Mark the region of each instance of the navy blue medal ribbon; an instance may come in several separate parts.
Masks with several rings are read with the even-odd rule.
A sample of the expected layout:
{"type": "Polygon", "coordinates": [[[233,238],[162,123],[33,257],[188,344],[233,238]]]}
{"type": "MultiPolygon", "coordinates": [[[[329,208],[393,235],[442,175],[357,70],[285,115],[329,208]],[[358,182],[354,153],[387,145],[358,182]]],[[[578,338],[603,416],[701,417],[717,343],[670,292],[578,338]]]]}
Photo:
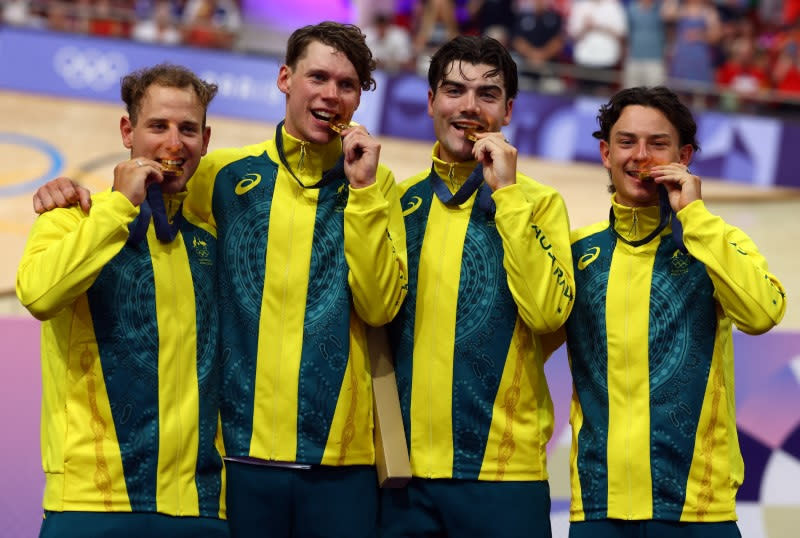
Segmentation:
{"type": "Polygon", "coordinates": [[[346,179],[344,168],[344,155],[341,155],[332,168],[324,172],[321,180],[311,185],[307,185],[303,184],[293,171],[286,158],[283,142],[282,133],[282,128],[284,124],[284,119],[278,125],[276,129],[275,141],[278,154],[281,162],[291,175],[302,188],[322,188],[343,177],[346,179]]]}
{"type": "Polygon", "coordinates": [[[647,243],[654,238],[672,221],[672,232],[673,238],[679,250],[685,253],[688,253],[682,238],[682,227],[675,214],[671,206],[666,188],[661,184],[658,189],[659,191],[659,203],[660,223],[652,232],[642,239],[632,241],[625,238],[616,231],[615,224],[615,217],[613,207],[610,210],[609,216],[610,230],[616,238],[633,247],[637,247],[647,243]]]}
{"type": "Polygon", "coordinates": [[[171,242],[176,237],[183,219],[182,210],[182,202],[171,224],[168,219],[161,189],[159,184],[155,183],[148,186],[146,198],[140,206],[140,213],[129,225],[128,244],[137,244],[145,238],[152,217],[157,237],[161,242],[171,242]]]}
{"type": "Polygon", "coordinates": [[[492,216],[493,216],[496,210],[495,204],[491,197],[491,190],[484,182],[482,164],[478,164],[468,177],[462,186],[458,189],[456,193],[451,193],[449,189],[441,178],[436,172],[434,163],[431,168],[430,180],[433,191],[443,204],[449,206],[456,206],[461,204],[468,200],[476,190],[478,190],[477,201],[480,209],[492,216]]]}
{"type": "Polygon", "coordinates": [[[671,224],[672,235],[678,249],[687,255],[688,251],[683,240],[683,231],[681,222],[678,219],[676,213],[672,208],[669,202],[668,194],[666,188],[662,184],[659,190],[660,199],[662,199],[662,211],[665,204],[669,208],[671,224]]]}

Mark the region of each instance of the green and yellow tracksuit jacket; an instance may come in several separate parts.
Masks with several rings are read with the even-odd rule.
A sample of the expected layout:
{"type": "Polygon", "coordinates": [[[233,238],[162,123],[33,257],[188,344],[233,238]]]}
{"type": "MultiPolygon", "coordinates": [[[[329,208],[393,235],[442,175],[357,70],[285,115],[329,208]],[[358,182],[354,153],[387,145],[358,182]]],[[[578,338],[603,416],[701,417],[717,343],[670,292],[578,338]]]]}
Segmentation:
{"type": "Polygon", "coordinates": [[[492,193],[497,213],[491,216],[476,203],[476,193],[460,206],[445,206],[433,192],[429,177],[436,172],[454,193],[476,167],[476,161],[452,164],[438,160],[438,146],[433,149],[434,172],[427,170],[400,184],[407,233],[410,279],[408,298],[390,328],[401,404],[410,450],[412,475],[423,478],[447,478],[494,481],[547,480],[545,448],[554,428],[552,402],[543,370],[543,358],[538,334],[554,330],[564,323],[573,305],[573,282],[569,244],[569,223],[564,203],[558,192],[518,173],[516,183],[492,193]]]}
{"type": "MultiPolygon", "coordinates": [[[[155,512],[176,516],[225,517],[223,463],[218,449],[219,401],[222,368],[217,358],[217,316],[215,290],[215,237],[213,231],[185,212],[176,238],[170,242],[158,241],[151,223],[144,241],[128,245],[129,225],[140,212],[122,193],[109,191],[95,195],[89,215],[76,208],[53,210],[37,218],[18,270],[16,288],[19,299],[42,323],[42,356],[43,390],[41,433],[42,462],[46,477],[43,507],[50,511],[155,512]]],[[[169,214],[174,217],[185,194],[165,198],[169,214]]]]}
{"type": "MultiPolygon", "coordinates": [[[[683,238],[688,254],[678,249],[669,226],[650,242],[635,248],[614,237],[606,221],[572,232],[577,301],[566,326],[568,348],[574,385],[571,413],[573,436],[571,456],[571,521],[612,518],[630,520],[654,519],[693,522],[735,521],[735,496],[743,478],[743,463],[738,443],[735,412],[732,324],[748,334],[764,333],[780,321],[786,308],[783,287],[768,271],[767,264],[748,235],[709,212],[699,199],[676,214],[683,227],[683,238]]],[[[617,233],[630,241],[645,237],[659,224],[659,207],[629,208],[613,202],[617,233]]]]}
{"type": "Polygon", "coordinates": [[[297,179],[281,163],[274,140],[241,148],[217,150],[206,156],[191,181],[189,203],[218,231],[221,337],[224,372],[223,430],[227,457],[342,466],[374,463],[371,378],[364,326],[387,324],[397,312],[406,292],[407,278],[404,228],[394,178],[389,170],[380,166],[376,184],[360,189],[350,189],[343,174],[323,188],[303,188],[319,181],[324,171],[333,168],[342,151],[339,137],[325,145],[315,145],[292,138],[283,130],[285,156],[297,179]]]}

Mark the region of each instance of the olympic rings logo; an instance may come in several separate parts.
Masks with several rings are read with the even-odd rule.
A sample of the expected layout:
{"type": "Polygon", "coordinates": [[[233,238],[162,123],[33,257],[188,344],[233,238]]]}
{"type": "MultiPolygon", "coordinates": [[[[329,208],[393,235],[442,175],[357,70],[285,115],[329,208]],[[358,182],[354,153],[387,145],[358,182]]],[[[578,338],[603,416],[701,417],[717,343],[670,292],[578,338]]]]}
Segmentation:
{"type": "Polygon", "coordinates": [[[70,88],[77,89],[88,88],[97,92],[101,92],[119,84],[120,79],[128,73],[129,67],[127,59],[120,52],[104,52],[93,48],[82,49],[72,46],[65,46],[57,50],[53,58],[54,68],[70,88]]]}

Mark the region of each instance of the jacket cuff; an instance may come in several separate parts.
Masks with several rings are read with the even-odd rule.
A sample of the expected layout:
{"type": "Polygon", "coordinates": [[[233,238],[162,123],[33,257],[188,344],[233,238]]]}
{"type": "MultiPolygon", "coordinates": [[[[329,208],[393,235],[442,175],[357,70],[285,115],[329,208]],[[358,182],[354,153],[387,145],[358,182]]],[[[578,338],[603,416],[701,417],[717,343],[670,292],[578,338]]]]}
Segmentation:
{"type": "Polygon", "coordinates": [[[518,182],[503,187],[493,192],[491,196],[497,206],[498,210],[503,209],[512,209],[516,207],[521,207],[525,202],[525,198],[521,187],[518,182]]]}
{"type": "Polygon", "coordinates": [[[375,208],[386,204],[386,201],[378,184],[377,180],[376,182],[368,186],[360,188],[349,188],[348,200],[345,210],[348,212],[368,212],[374,210],[375,208]]]}
{"type": "Polygon", "coordinates": [[[119,220],[126,225],[135,219],[140,212],[140,206],[134,206],[125,195],[118,191],[111,191],[107,204],[111,212],[115,215],[119,216],[119,220]]]}

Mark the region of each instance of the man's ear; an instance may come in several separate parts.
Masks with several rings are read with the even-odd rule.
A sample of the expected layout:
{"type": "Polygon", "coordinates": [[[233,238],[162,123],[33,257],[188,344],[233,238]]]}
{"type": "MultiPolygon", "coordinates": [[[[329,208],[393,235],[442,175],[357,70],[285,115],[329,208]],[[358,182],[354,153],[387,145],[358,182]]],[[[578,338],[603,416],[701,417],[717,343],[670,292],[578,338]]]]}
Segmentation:
{"type": "Polygon", "coordinates": [[[688,166],[690,163],[693,156],[694,150],[693,146],[691,144],[687,144],[680,148],[680,160],[681,164],[688,166]]]}
{"type": "Polygon", "coordinates": [[[211,132],[211,126],[205,126],[203,133],[203,143],[201,155],[206,155],[208,146],[210,140],[211,132]]]}
{"type": "Polygon", "coordinates": [[[128,116],[123,116],[120,120],[120,131],[124,147],[127,149],[131,149],[133,142],[133,124],[128,116]]]}
{"type": "Polygon", "coordinates": [[[508,99],[506,103],[506,109],[502,124],[504,126],[508,126],[511,120],[514,101],[513,99],[508,99]]]}
{"type": "Polygon", "coordinates": [[[605,168],[610,171],[611,165],[609,156],[610,154],[610,146],[608,142],[602,139],[601,139],[599,143],[599,147],[600,151],[601,159],[605,168]]]}
{"type": "Polygon", "coordinates": [[[291,68],[287,64],[281,65],[277,79],[277,86],[281,92],[288,96],[291,88],[291,76],[292,72],[291,68]]]}

